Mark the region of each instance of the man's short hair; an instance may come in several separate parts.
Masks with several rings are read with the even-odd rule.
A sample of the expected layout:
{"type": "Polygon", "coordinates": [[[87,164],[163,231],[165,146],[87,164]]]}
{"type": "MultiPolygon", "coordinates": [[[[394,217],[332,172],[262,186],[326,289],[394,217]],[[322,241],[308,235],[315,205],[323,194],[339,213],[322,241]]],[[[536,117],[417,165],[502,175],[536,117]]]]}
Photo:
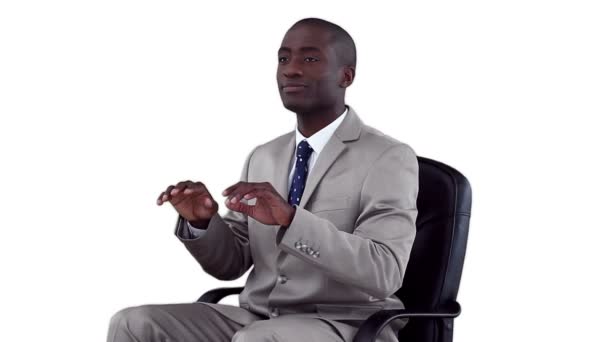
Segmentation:
{"type": "Polygon", "coordinates": [[[331,42],[335,49],[338,56],[338,59],[341,64],[356,67],[356,49],[354,41],[348,32],[341,27],[335,24],[325,20],[317,18],[304,18],[295,23],[291,28],[301,25],[312,25],[323,28],[331,33],[331,42]]]}

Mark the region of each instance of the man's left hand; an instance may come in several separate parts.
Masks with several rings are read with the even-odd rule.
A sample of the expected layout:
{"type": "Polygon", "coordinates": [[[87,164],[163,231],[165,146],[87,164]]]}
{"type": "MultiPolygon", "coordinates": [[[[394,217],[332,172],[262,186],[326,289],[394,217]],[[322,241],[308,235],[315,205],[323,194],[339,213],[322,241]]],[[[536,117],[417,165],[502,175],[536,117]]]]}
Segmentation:
{"type": "Polygon", "coordinates": [[[288,227],[293,219],[296,209],[283,199],[270,183],[266,182],[259,183],[245,182],[241,181],[225,189],[222,194],[227,197],[225,204],[229,209],[246,214],[261,223],[268,225],[279,225],[288,227]],[[243,198],[247,200],[257,198],[255,206],[240,202],[243,198]]]}

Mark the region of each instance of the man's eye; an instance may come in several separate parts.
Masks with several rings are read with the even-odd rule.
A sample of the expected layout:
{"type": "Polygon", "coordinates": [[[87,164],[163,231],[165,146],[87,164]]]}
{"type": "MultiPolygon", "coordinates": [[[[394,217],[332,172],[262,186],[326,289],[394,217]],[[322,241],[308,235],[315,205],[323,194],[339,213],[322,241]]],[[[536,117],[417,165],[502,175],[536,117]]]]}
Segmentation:
{"type": "Polygon", "coordinates": [[[305,60],[307,62],[314,62],[319,61],[319,59],[314,57],[306,57],[305,60]]]}
{"type": "Polygon", "coordinates": [[[287,58],[285,57],[279,57],[279,62],[282,63],[287,61],[287,58]]]}

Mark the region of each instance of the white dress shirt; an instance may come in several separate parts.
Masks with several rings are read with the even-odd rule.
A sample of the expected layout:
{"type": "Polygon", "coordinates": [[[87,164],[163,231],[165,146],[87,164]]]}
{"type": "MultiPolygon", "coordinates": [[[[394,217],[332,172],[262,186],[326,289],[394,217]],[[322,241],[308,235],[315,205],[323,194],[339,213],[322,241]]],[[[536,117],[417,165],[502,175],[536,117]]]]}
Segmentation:
{"type": "MultiPolygon", "coordinates": [[[[294,155],[296,154],[297,146],[302,140],[306,140],[313,149],[313,151],[308,161],[308,166],[309,174],[313,167],[318,157],[334,132],[344,119],[348,110],[348,105],[345,111],[337,118],[332,122],[314,134],[307,138],[300,133],[296,122],[295,133],[295,140],[294,155]]],[[[187,222],[188,227],[192,236],[195,238],[202,236],[206,231],[206,229],[199,229],[192,226],[187,222]]],[[[295,171],[296,159],[294,158],[294,160],[289,174],[288,183],[291,186],[292,179],[295,171]]],[[[191,237],[183,237],[187,239],[191,237]]]]}

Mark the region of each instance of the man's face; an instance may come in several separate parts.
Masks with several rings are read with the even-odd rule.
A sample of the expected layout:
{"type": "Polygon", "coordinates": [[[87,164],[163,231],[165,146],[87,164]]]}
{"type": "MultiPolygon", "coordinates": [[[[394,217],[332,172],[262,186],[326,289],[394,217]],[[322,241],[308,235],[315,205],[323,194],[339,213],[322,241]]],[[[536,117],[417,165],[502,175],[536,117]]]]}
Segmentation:
{"type": "Polygon", "coordinates": [[[319,27],[308,25],[299,25],[292,28],[286,33],[278,53],[277,81],[281,98],[286,109],[299,113],[310,112],[316,109],[333,106],[344,95],[344,90],[340,86],[341,79],[340,74],[340,69],[335,51],[330,42],[331,34],[319,27]]]}

